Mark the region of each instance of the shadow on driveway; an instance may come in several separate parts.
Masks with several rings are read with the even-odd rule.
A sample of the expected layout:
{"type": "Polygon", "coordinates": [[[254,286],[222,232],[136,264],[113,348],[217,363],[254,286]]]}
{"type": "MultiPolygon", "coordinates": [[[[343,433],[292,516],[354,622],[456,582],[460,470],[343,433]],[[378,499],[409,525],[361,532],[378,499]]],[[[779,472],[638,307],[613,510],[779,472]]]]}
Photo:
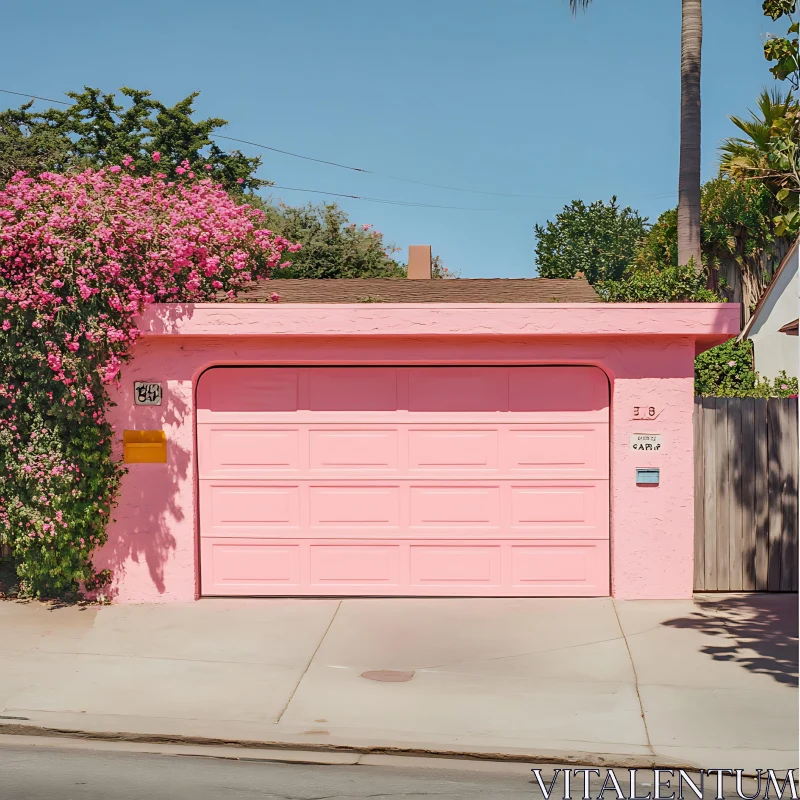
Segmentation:
{"type": "Polygon", "coordinates": [[[662,624],[678,628],[690,628],[721,637],[719,646],[704,646],[701,651],[718,661],[732,661],[755,673],[769,675],[782,684],[798,686],[798,598],[796,594],[748,594],[744,595],[700,595],[695,600],[698,610],[690,615],[669,620],[662,624]]]}

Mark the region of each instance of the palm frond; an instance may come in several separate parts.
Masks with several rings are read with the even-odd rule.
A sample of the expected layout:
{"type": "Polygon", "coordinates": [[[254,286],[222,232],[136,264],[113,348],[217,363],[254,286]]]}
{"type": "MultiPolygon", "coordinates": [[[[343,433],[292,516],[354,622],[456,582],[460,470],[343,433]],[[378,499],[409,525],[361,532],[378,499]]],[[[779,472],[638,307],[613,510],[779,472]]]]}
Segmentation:
{"type": "Polygon", "coordinates": [[[731,122],[743,133],[745,137],[730,137],[724,140],[720,147],[720,173],[731,175],[751,173],[762,168],[768,163],[773,124],[786,115],[788,109],[796,102],[791,93],[784,94],[777,87],[771,91],[764,89],[757,100],[757,111],[750,111],[750,119],[744,119],[734,116],[730,117],[731,122]]]}
{"type": "Polygon", "coordinates": [[[578,10],[586,10],[590,4],[592,0],[570,0],[570,8],[574,17],[578,10]]]}

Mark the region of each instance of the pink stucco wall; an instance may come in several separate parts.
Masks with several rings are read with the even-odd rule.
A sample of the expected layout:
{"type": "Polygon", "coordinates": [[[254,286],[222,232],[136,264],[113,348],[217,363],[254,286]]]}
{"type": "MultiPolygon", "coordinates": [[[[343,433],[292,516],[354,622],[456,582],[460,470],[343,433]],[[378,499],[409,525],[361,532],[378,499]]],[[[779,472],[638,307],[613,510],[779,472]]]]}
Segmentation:
{"type": "Polygon", "coordinates": [[[214,305],[154,307],[140,323],[147,334],[137,345],[134,360],[125,368],[110,416],[120,443],[123,429],[164,428],[168,441],[168,464],[129,464],[108,542],[94,560],[98,568],[111,567],[115,576],[111,594],[119,602],[187,601],[197,597],[198,579],[195,467],[194,391],[197,379],[208,366],[224,364],[592,364],[605,370],[611,383],[611,557],[612,595],[623,598],[682,598],[691,596],[693,560],[693,478],[692,455],[693,365],[695,353],[737,334],[739,313],[736,305],[555,305],[388,305],[214,305]],[[133,405],[133,381],[160,381],[164,388],[164,402],[159,408],[133,405]],[[664,449],[645,458],[630,449],[630,433],[663,433],[664,449]],[[635,467],[660,467],[662,480],[658,487],[636,487],[635,467]],[[653,405],[661,411],[655,421],[634,422],[634,406],[653,405]]]}

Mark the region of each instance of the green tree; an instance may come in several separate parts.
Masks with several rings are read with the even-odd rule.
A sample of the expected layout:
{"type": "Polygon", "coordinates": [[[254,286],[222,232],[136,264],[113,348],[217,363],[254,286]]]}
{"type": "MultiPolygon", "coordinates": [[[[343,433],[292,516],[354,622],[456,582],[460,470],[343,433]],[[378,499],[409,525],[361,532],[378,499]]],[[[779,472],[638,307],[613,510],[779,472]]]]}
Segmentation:
{"type": "MultiPolygon", "coordinates": [[[[784,114],[771,124],[767,163],[754,171],[754,177],[777,187],[776,199],[781,205],[781,212],[774,219],[779,234],[796,235],[800,229],[800,113],[800,103],[791,103],[784,114]]],[[[774,21],[785,18],[789,22],[786,34],[782,36],[769,35],[764,45],[764,52],[767,60],[774,63],[770,70],[777,80],[787,81],[794,90],[800,89],[800,57],[798,53],[798,34],[800,30],[800,23],[795,22],[792,15],[796,12],[796,0],[763,0],[763,12],[774,21]]]]}
{"type": "MultiPolygon", "coordinates": [[[[681,264],[687,264],[693,258],[696,269],[701,270],[701,197],[701,93],[700,89],[702,34],[702,0],[682,0],[681,63],[680,150],[677,223],[678,227],[678,259],[681,264]]],[[[592,0],[569,0],[573,14],[580,8],[587,8],[592,0]]],[[[785,0],[767,0],[767,2],[785,2],[785,0]]]]}
{"type": "MultiPolygon", "coordinates": [[[[791,241],[777,235],[773,217],[777,208],[775,199],[767,187],[756,181],[739,181],[721,177],[707,182],[702,186],[701,213],[702,268],[707,272],[709,289],[720,297],[743,305],[743,323],[749,319],[752,309],[771,278],[775,268],[787,251],[791,241]]],[[[637,253],[634,267],[636,271],[657,273],[666,268],[678,266],[677,241],[677,210],[673,208],[663,213],[649,231],[637,253]]]]}
{"type": "Polygon", "coordinates": [[[36,115],[30,112],[32,101],[17,109],[8,109],[0,112],[0,189],[18,171],[37,174],[43,171],[60,171],[61,167],[69,161],[72,143],[66,134],[54,127],[45,125],[37,121],[36,115]]]}
{"type": "Polygon", "coordinates": [[[594,286],[601,299],[608,302],[718,302],[720,298],[707,288],[705,274],[697,272],[692,265],[669,265],[659,269],[628,269],[620,280],[600,281],[594,286]]]}
{"type": "Polygon", "coordinates": [[[284,268],[274,277],[289,278],[350,278],[373,277],[405,277],[405,268],[391,257],[397,249],[384,243],[383,234],[368,224],[357,225],[351,222],[345,212],[335,203],[294,207],[283,204],[273,205],[265,201],[251,198],[252,203],[263,210],[266,215],[265,223],[268,228],[290,240],[302,244],[302,249],[290,256],[290,266],[284,268]]]}
{"type": "Polygon", "coordinates": [[[587,206],[581,199],[574,201],[559,213],[554,221],[548,221],[545,226],[536,225],[534,230],[537,238],[535,251],[538,274],[546,278],[572,278],[578,272],[582,272],[590,283],[619,279],[628,265],[633,261],[638,246],[647,231],[647,220],[630,207],[620,208],[614,195],[608,204],[598,200],[587,206]]]}
{"type": "MultiPolygon", "coordinates": [[[[346,212],[335,203],[295,207],[282,203],[274,203],[255,195],[247,195],[248,202],[265,212],[264,225],[274,232],[292,241],[302,244],[302,250],[286,255],[290,265],[275,273],[275,277],[324,279],[331,278],[406,278],[407,266],[394,258],[400,248],[385,241],[383,233],[370,224],[358,224],[351,222],[346,212]]],[[[432,279],[458,277],[443,265],[441,257],[434,256],[432,262],[432,279]]]]}
{"type": "Polygon", "coordinates": [[[0,113],[0,180],[3,184],[18,170],[35,173],[119,164],[124,156],[131,156],[134,160],[136,174],[153,175],[162,172],[173,178],[180,163],[187,159],[190,169],[200,174],[207,172],[232,192],[241,193],[270,184],[256,177],[261,157],[249,157],[236,150],[225,152],[213,140],[212,133],[228,123],[222,118],[194,120],[194,103],[199,93],[192,94],[170,107],[152,98],[150,92],[122,87],[120,100],[112,93],[107,94],[86,86],[82,92],[67,92],[73,103],[65,108],[50,108],[40,112],[32,110],[32,102],[0,113]]]}

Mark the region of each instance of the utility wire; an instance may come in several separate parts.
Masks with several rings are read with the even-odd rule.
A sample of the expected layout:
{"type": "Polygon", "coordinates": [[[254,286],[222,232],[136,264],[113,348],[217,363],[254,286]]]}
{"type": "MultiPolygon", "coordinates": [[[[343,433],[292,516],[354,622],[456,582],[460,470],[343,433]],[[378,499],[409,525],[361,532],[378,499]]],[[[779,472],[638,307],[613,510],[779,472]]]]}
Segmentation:
{"type": "Polygon", "coordinates": [[[74,105],[74,103],[33,95],[25,93],[22,93],[5,89],[0,89],[0,93],[1,92],[28,98],[43,100],[50,102],[69,106],[74,105]]]}
{"type": "Polygon", "coordinates": [[[386,204],[414,207],[477,211],[498,211],[502,209],[490,208],[478,208],[441,205],[423,203],[407,201],[388,200],[370,197],[347,194],[302,188],[274,185],[265,187],[267,190],[271,188],[293,191],[297,191],[329,195],[333,196],[374,202],[386,204]]]}
{"type": "MultiPolygon", "coordinates": [[[[270,188],[313,193],[372,202],[383,204],[412,207],[472,211],[497,211],[501,209],[451,206],[406,201],[392,200],[303,188],[280,186],[272,184],[270,188]]],[[[334,162],[317,159],[242,140],[224,136],[219,137],[263,148],[295,157],[361,172],[370,172],[354,167],[348,167],[334,162]]],[[[0,89],[1,92],[68,106],[74,105],[74,103],[4,89],[0,89]]],[[[215,133],[210,136],[217,136],[215,133]]]]}
{"type": "MultiPolygon", "coordinates": [[[[318,158],[295,153],[252,141],[215,133],[207,134],[212,138],[218,138],[245,144],[300,159],[323,164],[347,170],[417,185],[454,191],[492,196],[532,199],[572,199],[568,196],[537,195],[525,194],[493,192],[426,182],[410,179],[318,158]]],[[[492,211],[498,209],[478,209],[417,203],[406,203],[402,201],[392,201],[305,189],[301,190],[288,187],[276,187],[288,190],[303,191],[366,200],[404,205],[461,210],[492,211]]],[[[64,101],[0,88],[0,92],[70,106],[75,104],[64,101]]],[[[642,197],[659,199],[676,196],[677,192],[649,194],[642,197]]]]}
{"type": "Polygon", "coordinates": [[[396,176],[364,168],[356,167],[294,153],[255,142],[215,133],[210,133],[209,136],[213,138],[219,138],[250,145],[293,157],[333,166],[344,169],[412,184],[461,192],[504,197],[536,199],[570,199],[566,196],[535,195],[494,192],[457,187],[426,182],[396,176]]]}

